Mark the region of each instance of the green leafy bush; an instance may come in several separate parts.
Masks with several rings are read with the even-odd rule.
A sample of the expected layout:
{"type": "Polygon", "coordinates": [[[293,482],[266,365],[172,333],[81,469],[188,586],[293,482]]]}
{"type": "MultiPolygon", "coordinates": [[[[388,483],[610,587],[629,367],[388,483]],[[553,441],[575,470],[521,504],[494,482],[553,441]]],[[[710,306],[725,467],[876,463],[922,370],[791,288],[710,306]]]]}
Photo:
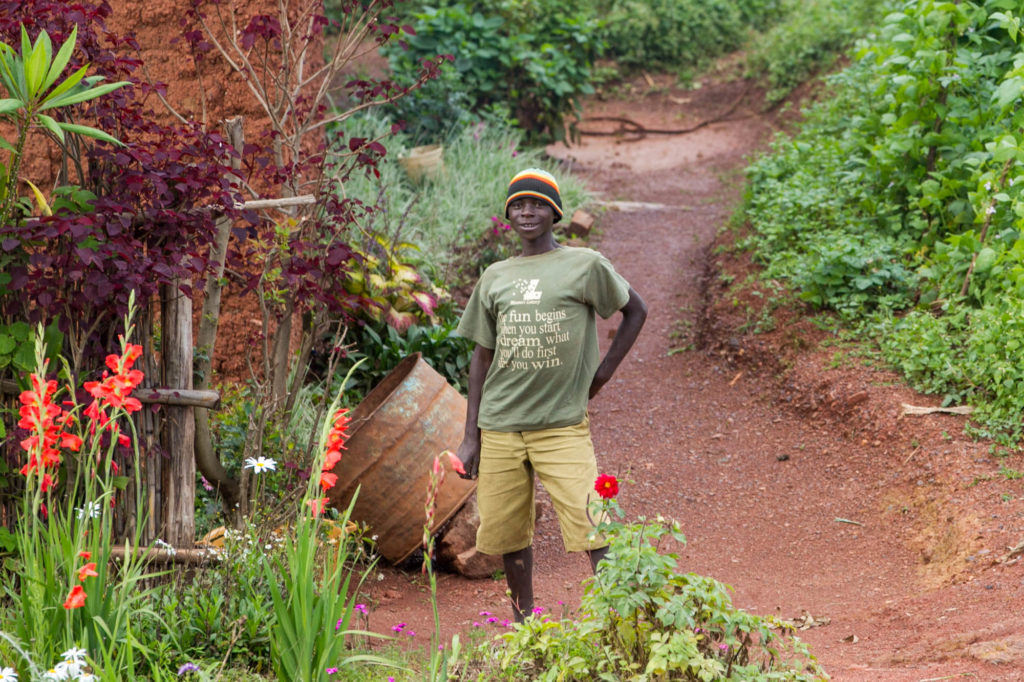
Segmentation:
{"type": "Polygon", "coordinates": [[[422,353],[424,360],[445,377],[448,383],[464,394],[468,389],[468,370],[474,345],[470,340],[454,335],[458,320],[453,314],[439,324],[431,326],[414,325],[401,332],[386,324],[368,325],[350,330],[356,350],[348,354],[340,371],[346,371],[350,364],[365,359],[353,372],[347,390],[363,396],[381,381],[405,358],[417,352],[422,353]]]}
{"type": "MultiPolygon", "coordinates": [[[[669,541],[685,542],[677,523],[641,519],[634,523],[604,522],[598,529],[609,541],[609,552],[586,587],[580,608],[574,619],[534,616],[504,636],[504,646],[495,653],[497,670],[491,679],[558,681],[675,679],[682,680],[779,680],[806,681],[827,679],[804,645],[793,634],[793,627],[773,618],[750,614],[733,606],[726,586],[708,577],[677,572],[677,555],[660,551],[659,547],[669,541]]],[[[604,501],[605,508],[621,517],[621,511],[613,501],[604,501]]]]}
{"type": "Polygon", "coordinates": [[[630,69],[693,69],[716,57],[741,47],[747,39],[751,28],[765,24],[779,15],[780,3],[768,0],[746,2],[731,0],[616,0],[597,3],[597,11],[608,19],[602,25],[601,35],[610,48],[603,55],[630,69]]]}
{"type": "Polygon", "coordinates": [[[1024,368],[1011,359],[1022,340],[1024,280],[1024,111],[1018,105],[1024,90],[1024,63],[1017,3],[993,0],[973,4],[905,2],[886,17],[876,34],[859,44],[850,66],[829,79],[829,95],[809,110],[801,130],[791,139],[781,138],[750,167],[746,211],[753,233],[742,244],[754,250],[768,277],[788,280],[809,303],[839,311],[878,339],[885,357],[922,389],[943,393],[947,401],[968,401],[976,405],[976,429],[1016,441],[1022,431],[1024,368]]]}
{"type": "Polygon", "coordinates": [[[752,40],[747,59],[748,74],[764,81],[768,85],[767,100],[772,103],[780,101],[796,87],[830,68],[838,56],[847,51],[867,27],[877,24],[879,8],[885,4],[884,0],[788,0],[783,11],[785,17],[752,40]]]}
{"type": "Polygon", "coordinates": [[[443,76],[397,104],[398,117],[409,121],[414,139],[437,135],[432,141],[444,141],[440,135],[450,129],[450,122],[469,122],[473,116],[516,122],[529,136],[544,139],[562,139],[580,108],[580,97],[591,93],[591,63],[601,47],[596,37],[597,19],[557,0],[533,0],[526,2],[506,0],[485,6],[481,3],[445,2],[424,8],[411,23],[415,33],[402,36],[406,49],[391,46],[385,51],[398,83],[412,83],[423,59],[443,54],[453,55],[453,64],[443,68],[443,76]]]}

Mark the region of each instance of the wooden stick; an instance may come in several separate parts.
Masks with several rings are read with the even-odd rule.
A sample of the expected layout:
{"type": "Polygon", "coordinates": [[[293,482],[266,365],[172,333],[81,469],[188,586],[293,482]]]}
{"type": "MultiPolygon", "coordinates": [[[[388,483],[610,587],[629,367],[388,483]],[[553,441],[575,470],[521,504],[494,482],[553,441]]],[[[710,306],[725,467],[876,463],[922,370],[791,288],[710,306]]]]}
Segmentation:
{"type": "MultiPolygon", "coordinates": [[[[200,565],[220,561],[221,557],[219,552],[213,549],[196,548],[180,549],[148,548],[146,549],[132,548],[133,557],[141,557],[146,560],[158,563],[172,563],[177,564],[200,565]]],[[[126,553],[124,545],[116,545],[111,547],[110,556],[114,559],[124,560],[126,553]]]]}
{"type": "Polygon", "coordinates": [[[246,201],[240,204],[236,204],[236,208],[243,209],[253,209],[274,208],[316,204],[316,196],[309,194],[291,197],[272,199],[259,199],[246,201]]]}
{"type": "Polygon", "coordinates": [[[969,406],[941,407],[923,407],[910,405],[906,403],[902,403],[903,410],[903,414],[920,415],[935,413],[945,413],[963,415],[970,415],[973,411],[973,407],[969,406]]]}
{"type": "MultiPolygon", "coordinates": [[[[157,404],[173,406],[184,406],[203,407],[209,409],[220,409],[220,395],[218,391],[210,390],[177,389],[165,388],[139,388],[134,395],[139,401],[145,404],[157,404]]],[[[20,394],[22,390],[15,381],[8,380],[0,380],[0,393],[15,395],[20,394]]]]}

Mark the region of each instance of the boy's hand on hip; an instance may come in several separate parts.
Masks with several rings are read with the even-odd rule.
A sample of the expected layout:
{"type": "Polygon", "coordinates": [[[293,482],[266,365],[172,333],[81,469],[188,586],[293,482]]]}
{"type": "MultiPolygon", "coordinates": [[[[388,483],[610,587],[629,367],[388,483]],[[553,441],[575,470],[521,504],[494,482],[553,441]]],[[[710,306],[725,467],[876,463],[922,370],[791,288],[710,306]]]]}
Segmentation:
{"type": "Polygon", "coordinates": [[[474,480],[478,477],[480,454],[480,445],[479,440],[474,440],[466,438],[462,442],[457,450],[456,457],[463,463],[464,473],[458,474],[461,479],[474,480]]]}

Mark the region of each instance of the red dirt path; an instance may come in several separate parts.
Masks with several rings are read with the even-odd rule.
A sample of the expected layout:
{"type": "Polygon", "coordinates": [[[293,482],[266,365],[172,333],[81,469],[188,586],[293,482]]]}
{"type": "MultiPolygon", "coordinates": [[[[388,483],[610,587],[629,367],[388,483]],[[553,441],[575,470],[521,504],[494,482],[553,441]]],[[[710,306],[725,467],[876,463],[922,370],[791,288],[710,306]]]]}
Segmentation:
{"type": "MultiPolygon", "coordinates": [[[[590,407],[601,469],[625,479],[619,501],[630,516],[660,514],[679,519],[689,540],[680,557],[680,569],[709,575],[735,587],[735,604],[749,611],[795,619],[807,614],[829,622],[800,633],[834,680],[904,682],[947,679],[1024,681],[1024,565],[1006,550],[1024,540],[1024,489],[998,472],[1001,466],[1024,470],[1019,454],[1001,461],[962,434],[963,417],[942,414],[901,417],[901,404],[937,405],[935,398],[915,394],[890,373],[867,366],[806,320],[807,311],[779,311],[775,330],[758,336],[742,331],[744,322],[761,317],[762,298],[726,287],[721,272],[741,283],[750,269],[742,258],[710,255],[739,200],[746,157],[764,146],[783,121],[740,82],[711,82],[685,92],[665,85],[655,93],[636,90],[624,100],[590,102],[587,115],[626,116],[651,128],[684,128],[715,117],[740,102],[726,119],[685,135],[652,135],[637,141],[585,135],[582,146],[552,148],[604,201],[655,203],[602,213],[592,244],[604,252],[647,301],[651,315],[634,351],[590,407]],[[673,353],[695,340],[699,348],[673,353]]],[[[543,493],[536,545],[536,602],[550,609],[577,605],[588,566],[585,556],[564,554],[553,512],[543,493]]],[[[424,645],[432,627],[429,593],[419,571],[384,568],[370,590],[370,628],[382,632],[403,621],[424,645]]],[[[483,621],[480,611],[509,615],[503,580],[474,581],[443,573],[439,583],[444,640],[483,621]]]]}

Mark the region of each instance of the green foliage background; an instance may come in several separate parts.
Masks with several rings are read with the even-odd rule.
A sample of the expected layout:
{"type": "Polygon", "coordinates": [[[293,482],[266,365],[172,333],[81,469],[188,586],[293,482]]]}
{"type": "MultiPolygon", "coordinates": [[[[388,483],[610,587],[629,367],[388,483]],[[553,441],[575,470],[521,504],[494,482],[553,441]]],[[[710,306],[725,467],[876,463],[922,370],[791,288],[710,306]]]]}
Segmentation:
{"type": "Polygon", "coordinates": [[[1021,49],[1019,3],[1003,0],[974,3],[943,3],[921,0],[894,4],[878,32],[859,43],[849,67],[829,79],[829,93],[806,112],[806,122],[797,134],[777,139],[770,152],[750,166],[746,211],[753,233],[744,243],[765,267],[765,277],[788,279],[807,303],[834,311],[877,341],[885,358],[905,373],[916,389],[944,394],[947,403],[966,401],[975,405],[978,432],[1016,441],[1021,434],[1021,415],[1024,410],[1024,366],[1017,360],[1024,337],[1024,241],[1020,238],[1024,220],[1024,113],[1019,106],[1024,87],[1024,53],[1021,49]]]}

